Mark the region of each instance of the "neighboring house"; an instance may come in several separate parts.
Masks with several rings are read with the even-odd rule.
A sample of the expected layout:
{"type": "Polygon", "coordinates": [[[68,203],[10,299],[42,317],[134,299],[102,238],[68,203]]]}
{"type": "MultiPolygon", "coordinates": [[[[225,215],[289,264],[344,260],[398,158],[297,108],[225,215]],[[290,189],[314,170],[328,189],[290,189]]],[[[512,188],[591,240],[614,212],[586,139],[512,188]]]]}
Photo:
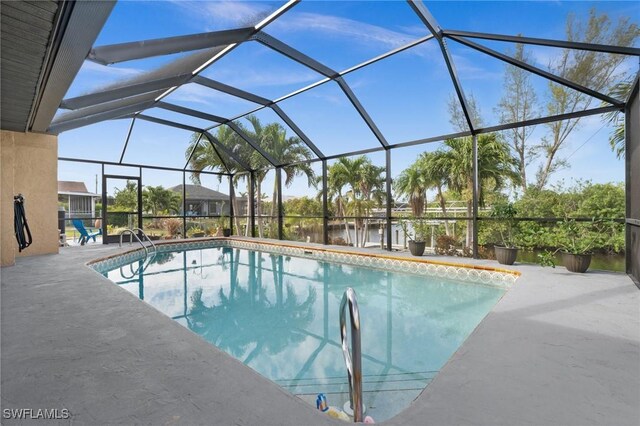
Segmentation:
{"type": "Polygon", "coordinates": [[[92,218],[96,216],[95,204],[102,197],[98,194],[90,193],[83,182],[71,181],[58,181],[58,202],[65,206],[66,217],[77,218],[92,218]]]}
{"type": "MultiPolygon", "coordinates": [[[[186,184],[186,216],[207,216],[230,215],[230,199],[229,195],[208,188],[201,185],[186,184]]],[[[247,214],[242,210],[246,210],[246,201],[237,197],[239,212],[233,212],[237,215],[247,214]]],[[[178,185],[168,189],[182,195],[183,185],[178,185]]],[[[183,213],[181,208],[180,214],[183,213]]]]}

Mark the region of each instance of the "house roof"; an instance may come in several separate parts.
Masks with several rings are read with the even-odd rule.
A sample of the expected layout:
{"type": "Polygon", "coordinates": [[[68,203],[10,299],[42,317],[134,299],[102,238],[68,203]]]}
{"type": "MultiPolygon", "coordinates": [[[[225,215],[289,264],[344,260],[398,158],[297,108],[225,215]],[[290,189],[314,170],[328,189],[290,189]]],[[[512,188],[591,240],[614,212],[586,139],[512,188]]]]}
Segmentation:
{"type": "Polygon", "coordinates": [[[86,194],[90,194],[89,193],[84,182],[76,181],[58,181],[58,192],[88,193],[86,194]]]}
{"type": "MultiPolygon", "coordinates": [[[[207,200],[220,200],[229,201],[229,195],[208,188],[201,185],[186,184],[186,199],[207,200]]],[[[177,185],[169,189],[173,191],[181,194],[183,189],[183,185],[177,185]]]]}
{"type": "Polygon", "coordinates": [[[84,182],[76,181],[58,181],[58,194],[69,195],[76,195],[87,196],[100,197],[100,194],[91,193],[88,191],[84,182]]]}

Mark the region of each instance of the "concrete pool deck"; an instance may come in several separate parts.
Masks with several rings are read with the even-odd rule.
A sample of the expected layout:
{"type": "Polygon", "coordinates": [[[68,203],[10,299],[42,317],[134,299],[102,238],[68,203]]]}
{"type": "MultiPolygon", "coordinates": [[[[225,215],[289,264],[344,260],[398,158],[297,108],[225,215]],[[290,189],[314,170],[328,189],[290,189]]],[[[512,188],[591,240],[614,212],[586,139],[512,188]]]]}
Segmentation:
{"type": "MultiPolygon", "coordinates": [[[[126,291],[114,285],[84,265],[87,261],[128,250],[111,246],[92,245],[66,248],[60,254],[17,259],[17,265],[1,270],[1,409],[69,409],[72,418],[59,421],[63,424],[289,424],[304,425],[339,424],[219,350],[126,291]]],[[[637,425],[640,418],[640,292],[627,275],[597,271],[581,274],[529,265],[508,267],[523,274],[420,395],[406,410],[384,424],[571,425],[637,425]]],[[[429,259],[497,266],[496,262],[426,255],[429,259]]],[[[2,424],[21,424],[4,418],[2,424]]],[[[366,254],[382,250],[362,249],[366,254]]]]}

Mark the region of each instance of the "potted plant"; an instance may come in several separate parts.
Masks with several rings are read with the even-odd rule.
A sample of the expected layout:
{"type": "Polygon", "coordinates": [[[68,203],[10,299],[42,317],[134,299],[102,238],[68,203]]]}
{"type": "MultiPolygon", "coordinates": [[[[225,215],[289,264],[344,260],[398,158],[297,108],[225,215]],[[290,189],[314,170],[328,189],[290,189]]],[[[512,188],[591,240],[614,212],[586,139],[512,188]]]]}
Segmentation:
{"type": "Polygon", "coordinates": [[[425,236],[425,221],[421,218],[410,221],[413,233],[409,232],[409,223],[405,220],[400,220],[400,225],[408,242],[409,249],[412,255],[417,256],[423,256],[426,247],[425,236]]]}
{"type": "Polygon", "coordinates": [[[555,267],[555,257],[556,253],[560,252],[562,257],[562,263],[569,272],[583,273],[587,271],[591,262],[591,251],[596,243],[596,238],[604,229],[597,230],[599,222],[594,221],[587,223],[579,223],[574,219],[564,219],[558,227],[559,248],[552,252],[548,251],[542,254],[538,255],[539,263],[543,266],[548,266],[555,267]]]}
{"type": "Polygon", "coordinates": [[[204,237],[205,233],[203,229],[202,229],[197,225],[188,230],[187,232],[187,236],[190,237],[196,237],[194,238],[200,237],[204,237]]]}
{"type": "Polygon", "coordinates": [[[229,237],[231,234],[231,229],[229,226],[229,219],[226,215],[221,215],[218,219],[218,225],[219,229],[222,229],[222,233],[224,237],[229,237]]]}
{"type": "Polygon", "coordinates": [[[496,258],[500,264],[508,265],[512,265],[515,261],[517,257],[518,249],[515,245],[514,240],[514,233],[515,219],[517,212],[512,203],[498,203],[493,206],[490,215],[490,217],[497,219],[498,230],[502,241],[502,245],[495,245],[494,248],[496,258]]]}

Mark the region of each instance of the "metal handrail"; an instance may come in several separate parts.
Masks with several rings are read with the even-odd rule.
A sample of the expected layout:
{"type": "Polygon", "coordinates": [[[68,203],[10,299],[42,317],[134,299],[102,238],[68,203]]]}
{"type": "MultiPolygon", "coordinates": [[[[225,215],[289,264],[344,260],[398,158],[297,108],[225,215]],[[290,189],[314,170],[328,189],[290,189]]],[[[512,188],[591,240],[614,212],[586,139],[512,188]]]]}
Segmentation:
{"type": "Polygon", "coordinates": [[[133,228],[132,231],[139,231],[142,236],[148,241],[155,251],[157,251],[157,247],[156,246],[143,230],[140,228],[133,228]]]}
{"type": "Polygon", "coordinates": [[[150,263],[145,264],[149,256],[149,251],[142,241],[138,236],[135,231],[138,231],[143,237],[147,239],[154,250],[152,254],[154,257],[157,252],[157,247],[144,232],[141,228],[129,228],[120,232],[120,237],[119,246],[122,247],[122,242],[124,234],[128,233],[130,235],[130,239],[129,244],[132,245],[132,236],[135,237],[144,250],[145,255],[142,266],[140,267],[134,272],[131,264],[129,265],[132,273],[132,277],[125,277],[122,270],[122,266],[120,269],[121,276],[127,279],[131,278],[135,276],[141,272],[144,272],[150,263]]]}
{"type": "Polygon", "coordinates": [[[141,228],[130,228],[124,230],[120,232],[120,237],[119,246],[122,247],[122,242],[124,234],[129,233],[130,235],[130,239],[129,244],[132,245],[132,240],[131,236],[134,236],[136,239],[142,246],[147,254],[148,254],[147,248],[142,241],[134,231],[137,231],[149,242],[151,247],[153,247],[154,251],[157,251],[157,247],[141,228]]]}
{"type": "Polygon", "coordinates": [[[145,252],[145,260],[148,255],[148,250],[146,246],[144,245],[140,239],[137,234],[135,234],[133,229],[126,229],[120,232],[120,236],[119,247],[122,247],[122,242],[124,234],[129,233],[130,235],[130,239],[129,243],[131,246],[132,242],[132,238],[131,236],[135,237],[136,239],[140,244],[143,248],[145,252]]]}
{"type": "Polygon", "coordinates": [[[132,262],[128,265],[131,272],[131,276],[126,276],[123,271],[123,266],[120,267],[120,274],[123,279],[133,279],[137,275],[146,271],[146,270],[154,260],[157,252],[151,252],[151,256],[147,257],[143,260],[143,264],[134,271],[132,262]]]}
{"type": "Polygon", "coordinates": [[[354,422],[363,422],[362,382],[361,359],[361,337],[360,318],[356,295],[355,291],[351,288],[347,288],[343,296],[340,307],[340,324],[341,344],[347,370],[349,385],[350,403],[353,414],[354,422]],[[345,309],[348,303],[351,325],[351,343],[353,354],[349,350],[347,340],[346,316],[345,309]]]}

